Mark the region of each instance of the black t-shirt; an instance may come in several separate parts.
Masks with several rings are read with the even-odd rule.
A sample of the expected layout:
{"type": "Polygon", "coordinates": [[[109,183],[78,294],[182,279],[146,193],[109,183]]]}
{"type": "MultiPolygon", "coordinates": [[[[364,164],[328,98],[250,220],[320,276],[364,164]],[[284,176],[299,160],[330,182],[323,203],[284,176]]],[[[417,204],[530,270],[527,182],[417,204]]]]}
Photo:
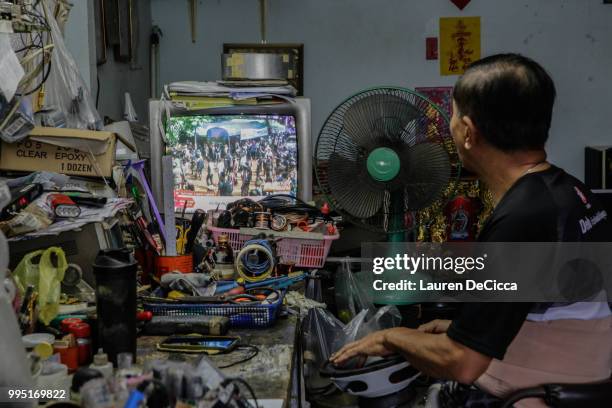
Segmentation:
{"type": "MultiPolygon", "coordinates": [[[[480,232],[478,240],[484,242],[603,242],[612,240],[612,221],[601,205],[586,186],[574,177],[552,165],[548,170],[528,174],[517,180],[500,201],[480,232]],[[587,220],[599,220],[595,225],[587,220]]],[[[462,305],[459,315],[452,322],[447,333],[450,338],[476,351],[496,359],[503,359],[507,348],[517,334],[534,304],[530,303],[467,303],[462,305]]]]}

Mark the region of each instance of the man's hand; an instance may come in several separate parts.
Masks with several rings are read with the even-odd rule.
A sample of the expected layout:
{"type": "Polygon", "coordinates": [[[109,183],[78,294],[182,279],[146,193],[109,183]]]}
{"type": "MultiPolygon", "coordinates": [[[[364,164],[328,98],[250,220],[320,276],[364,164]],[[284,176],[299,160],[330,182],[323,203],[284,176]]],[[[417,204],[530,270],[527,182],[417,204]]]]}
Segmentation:
{"type": "Polygon", "coordinates": [[[470,384],[486,371],[492,359],[453,340],[444,333],[450,325],[450,321],[438,320],[422,326],[417,330],[403,327],[398,327],[372,333],[360,340],[346,345],[330,357],[330,361],[336,365],[343,365],[350,359],[358,356],[364,359],[368,356],[379,356],[384,357],[394,354],[400,354],[414,367],[425,374],[440,379],[451,379],[466,384],[470,384]]]}
{"type": "Polygon", "coordinates": [[[425,333],[430,333],[435,334],[446,333],[451,323],[451,320],[436,319],[418,327],[418,330],[425,333]]]}
{"type": "Polygon", "coordinates": [[[389,329],[372,333],[357,341],[349,343],[344,346],[330,357],[330,361],[335,365],[342,365],[352,358],[358,356],[362,357],[373,356],[385,357],[395,353],[387,347],[385,338],[386,334],[393,329],[389,329]]]}

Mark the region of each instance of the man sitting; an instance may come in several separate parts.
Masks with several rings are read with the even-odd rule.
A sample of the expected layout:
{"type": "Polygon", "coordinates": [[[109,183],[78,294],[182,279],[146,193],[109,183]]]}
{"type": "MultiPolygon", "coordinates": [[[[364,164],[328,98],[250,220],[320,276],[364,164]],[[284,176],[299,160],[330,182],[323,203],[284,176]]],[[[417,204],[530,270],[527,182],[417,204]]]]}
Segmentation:
{"type": "MultiPolygon", "coordinates": [[[[493,193],[495,209],[479,233],[480,242],[604,242],[612,239],[612,223],[609,216],[585,186],[575,178],[547,161],[544,147],[548,137],[556,91],[553,81],[542,67],[530,59],[514,54],[503,54],[485,58],[473,64],[458,81],[454,89],[451,133],[464,166],[478,176],[493,193]],[[598,220],[589,229],[581,228],[580,219],[598,220]]],[[[356,356],[383,356],[400,353],[415,367],[428,375],[478,387],[454,387],[444,395],[451,406],[497,406],[502,398],[518,389],[549,383],[588,383],[610,378],[612,357],[612,312],[603,298],[601,302],[580,302],[568,304],[500,303],[463,304],[458,316],[452,321],[434,321],[417,329],[395,328],[377,332],[345,346],[331,357],[331,361],[339,365],[356,356]]],[[[516,403],[517,407],[544,406],[542,401],[531,399],[516,403]]]]}

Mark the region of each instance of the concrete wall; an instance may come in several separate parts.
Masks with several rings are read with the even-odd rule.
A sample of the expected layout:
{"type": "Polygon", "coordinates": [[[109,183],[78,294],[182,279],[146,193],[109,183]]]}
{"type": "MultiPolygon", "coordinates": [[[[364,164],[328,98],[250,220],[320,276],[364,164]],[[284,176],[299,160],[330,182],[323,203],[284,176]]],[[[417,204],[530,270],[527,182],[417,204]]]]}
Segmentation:
{"type": "Polygon", "coordinates": [[[96,72],[95,53],[95,49],[92,45],[95,41],[93,9],[94,0],[82,0],[73,3],[73,7],[71,10],[69,20],[66,24],[64,32],[64,37],[66,46],[71,53],[76,63],[87,86],[91,88],[92,84],[95,84],[96,72]]]}
{"type": "MultiPolygon", "coordinates": [[[[300,42],[305,44],[305,95],[312,99],[313,137],[317,135],[327,115],[345,98],[363,88],[379,85],[396,85],[408,87],[453,85],[457,77],[440,77],[438,61],[425,61],[425,37],[438,35],[438,17],[457,16],[482,16],[482,54],[486,55],[501,52],[519,52],[536,59],[550,71],[558,87],[558,99],[549,147],[551,160],[582,178],[583,173],[583,145],[612,143],[612,114],[610,110],[612,51],[612,5],[603,5],[601,0],[474,0],[461,12],[448,0],[269,0],[268,42],[300,42]]],[[[160,78],[162,83],[181,80],[213,80],[221,77],[220,56],[223,42],[260,42],[257,0],[199,0],[197,43],[191,44],[187,1],[151,0],[153,24],[159,25],[162,30],[160,78]]]]}
{"type": "Polygon", "coordinates": [[[107,49],[107,62],[98,67],[100,86],[99,111],[102,116],[108,116],[116,120],[122,119],[124,110],[124,93],[129,91],[140,123],[148,124],[148,114],[147,101],[149,97],[149,38],[151,30],[151,6],[149,0],[136,0],[139,14],[137,36],[137,58],[134,64],[115,62],[112,51],[107,49]]]}
{"type": "Polygon", "coordinates": [[[96,97],[98,78],[100,85],[99,105],[98,109],[101,116],[107,116],[115,120],[122,120],[124,110],[124,92],[130,92],[135,109],[141,123],[148,124],[148,114],[147,101],[149,97],[149,37],[151,30],[151,5],[149,0],[136,0],[136,5],[138,9],[137,48],[137,60],[134,64],[115,62],[111,48],[107,50],[107,63],[96,67],[93,14],[94,0],[79,0],[75,2],[65,29],[66,43],[77,63],[83,77],[90,87],[93,99],[96,97]]]}

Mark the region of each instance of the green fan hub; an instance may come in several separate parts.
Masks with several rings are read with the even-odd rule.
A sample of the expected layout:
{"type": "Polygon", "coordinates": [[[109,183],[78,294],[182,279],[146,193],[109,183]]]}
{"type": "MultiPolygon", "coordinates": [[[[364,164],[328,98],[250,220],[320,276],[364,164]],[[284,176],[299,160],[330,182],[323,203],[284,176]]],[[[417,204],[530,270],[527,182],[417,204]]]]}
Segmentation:
{"type": "Polygon", "coordinates": [[[367,159],[367,170],[371,177],[380,182],[387,182],[396,177],[400,170],[400,158],[394,150],[386,147],[380,147],[373,150],[369,155],[367,159]]]}

